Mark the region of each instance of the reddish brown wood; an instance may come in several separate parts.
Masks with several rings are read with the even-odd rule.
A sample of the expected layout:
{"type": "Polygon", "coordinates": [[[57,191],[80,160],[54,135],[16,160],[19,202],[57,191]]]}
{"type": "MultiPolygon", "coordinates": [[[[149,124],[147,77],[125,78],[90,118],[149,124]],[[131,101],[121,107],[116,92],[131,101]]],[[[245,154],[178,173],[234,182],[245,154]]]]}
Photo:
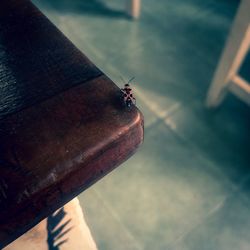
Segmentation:
{"type": "Polygon", "coordinates": [[[143,117],[136,107],[129,109],[124,107],[121,102],[119,88],[101,72],[79,51],[27,0],[1,0],[0,5],[0,112],[0,247],[3,247],[22,234],[98,180],[132,155],[143,140],[143,117]],[[23,48],[28,56],[20,56],[23,52],[23,48]],[[21,25],[26,25],[20,33],[21,25]],[[27,40],[31,48],[26,48],[27,40]],[[32,70],[26,69],[32,65],[32,70]]]}

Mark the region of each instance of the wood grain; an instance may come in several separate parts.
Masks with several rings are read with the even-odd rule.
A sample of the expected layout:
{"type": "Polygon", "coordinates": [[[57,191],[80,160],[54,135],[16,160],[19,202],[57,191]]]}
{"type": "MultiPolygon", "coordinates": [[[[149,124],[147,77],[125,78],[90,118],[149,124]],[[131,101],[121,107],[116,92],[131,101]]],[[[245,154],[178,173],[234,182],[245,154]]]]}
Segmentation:
{"type": "Polygon", "coordinates": [[[143,138],[143,118],[137,107],[127,108],[122,104],[120,89],[94,65],[44,16],[28,0],[2,0],[0,4],[0,247],[3,247],[15,239],[98,180],[131,156],[142,142],[143,138]]]}
{"type": "Polygon", "coordinates": [[[0,0],[0,58],[1,62],[0,69],[0,119],[7,115],[46,99],[73,86],[102,75],[102,72],[96,67],[53,25],[50,22],[43,14],[28,1],[23,0],[19,1],[15,0],[0,0]]]}

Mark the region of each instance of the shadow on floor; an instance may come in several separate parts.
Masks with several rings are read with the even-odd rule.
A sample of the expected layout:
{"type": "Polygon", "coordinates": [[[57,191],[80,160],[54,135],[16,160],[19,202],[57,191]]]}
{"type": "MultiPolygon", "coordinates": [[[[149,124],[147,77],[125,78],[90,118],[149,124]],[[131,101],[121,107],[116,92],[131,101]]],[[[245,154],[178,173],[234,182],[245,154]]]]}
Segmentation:
{"type": "Polygon", "coordinates": [[[106,4],[99,0],[76,0],[72,1],[68,0],[44,0],[43,3],[44,7],[48,9],[52,9],[57,12],[66,13],[82,14],[87,15],[100,16],[104,16],[112,18],[123,18],[130,19],[129,15],[124,11],[126,10],[119,10],[113,9],[106,5],[106,4]]]}
{"type": "Polygon", "coordinates": [[[71,228],[66,229],[67,226],[71,220],[72,219],[67,219],[65,220],[66,213],[64,210],[64,208],[61,208],[56,214],[50,215],[47,219],[47,226],[48,236],[47,241],[49,250],[57,250],[61,249],[59,247],[68,241],[67,234],[71,229],[71,228]],[[58,225],[61,224],[60,226],[58,225]]]}

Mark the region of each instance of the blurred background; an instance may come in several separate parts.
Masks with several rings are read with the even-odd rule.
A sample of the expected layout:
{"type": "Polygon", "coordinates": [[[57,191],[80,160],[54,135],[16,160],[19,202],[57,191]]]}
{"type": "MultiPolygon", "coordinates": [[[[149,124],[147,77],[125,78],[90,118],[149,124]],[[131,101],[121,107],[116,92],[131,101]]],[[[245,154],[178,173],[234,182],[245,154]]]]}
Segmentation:
{"type": "MultiPolygon", "coordinates": [[[[127,80],[134,76],[136,80],[131,84],[137,99],[137,105],[145,116],[145,137],[144,144],[134,156],[113,172],[84,192],[79,197],[88,224],[99,249],[104,250],[158,250],[162,249],[189,250],[221,250],[250,249],[250,171],[249,142],[250,114],[249,107],[230,93],[217,109],[209,109],[205,107],[205,99],[237,9],[239,1],[229,0],[142,0],[140,18],[132,21],[125,11],[126,0],[32,0],[42,11],[80,50],[120,87],[124,84],[121,80],[121,76],[127,80]]],[[[250,61],[248,55],[239,73],[250,79],[250,61]]]]}

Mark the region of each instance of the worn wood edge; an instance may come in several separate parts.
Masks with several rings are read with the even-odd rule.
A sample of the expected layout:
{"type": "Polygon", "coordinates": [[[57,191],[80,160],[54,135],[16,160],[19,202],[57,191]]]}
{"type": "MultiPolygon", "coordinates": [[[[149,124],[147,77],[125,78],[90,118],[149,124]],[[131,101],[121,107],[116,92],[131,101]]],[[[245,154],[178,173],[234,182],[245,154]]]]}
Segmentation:
{"type": "MultiPolygon", "coordinates": [[[[95,92],[102,92],[105,97],[102,101],[95,106],[104,105],[102,104],[112,107],[112,110],[109,111],[109,124],[104,125],[107,127],[113,127],[112,125],[113,121],[121,121],[118,126],[122,125],[122,129],[117,127],[109,132],[103,137],[103,134],[99,133],[102,136],[99,138],[101,143],[94,144],[95,146],[88,146],[88,150],[91,147],[91,150],[83,151],[84,159],[79,159],[86,164],[92,159],[87,155],[91,154],[96,155],[100,149],[104,150],[105,146],[117,140],[120,135],[121,130],[125,133],[129,130],[138,111],[135,107],[129,108],[124,107],[120,98],[120,90],[109,78],[103,75],[95,79],[89,81],[79,86],[76,86],[57,95],[43,102],[39,103],[35,106],[27,108],[21,111],[17,114],[13,114],[0,123],[3,122],[3,126],[8,130],[0,130],[0,136],[6,134],[11,134],[11,136],[17,134],[26,135],[26,136],[18,138],[18,141],[22,141],[25,143],[19,146],[23,147],[26,143],[24,142],[29,139],[34,137],[38,133],[43,135],[42,131],[44,131],[44,125],[41,131],[41,123],[51,124],[51,117],[54,121],[54,116],[57,112],[57,108],[62,106],[62,103],[59,103],[58,100],[62,100],[66,102],[65,108],[71,101],[72,97],[76,92],[81,99],[85,99],[81,94],[82,90],[86,91],[86,87],[90,86],[98,91],[95,92]],[[16,128],[12,129],[11,124],[18,124],[18,130],[20,126],[26,130],[20,130],[16,133],[16,128]],[[107,94],[102,88],[102,84],[106,84],[109,85],[110,90],[107,94]],[[42,117],[41,112],[49,110],[50,114],[48,120],[48,114],[45,115],[45,121],[42,117]],[[109,100],[107,104],[102,102],[106,102],[105,98],[109,100]],[[29,134],[28,131],[35,131],[31,134],[29,134]],[[113,120],[112,116],[117,117],[113,120]],[[36,122],[34,119],[37,117],[36,122]],[[104,138],[109,140],[103,140],[104,138]],[[115,111],[115,114],[112,112],[115,111]],[[32,124],[30,127],[29,124],[32,124]],[[36,124],[34,127],[33,124],[36,124]]],[[[29,196],[37,195],[36,194],[37,191],[45,189],[53,184],[54,180],[54,176],[50,176],[50,172],[49,175],[44,178],[45,181],[38,186],[35,181],[35,188],[33,187],[29,191],[29,196]]],[[[62,159],[62,164],[67,165],[67,161],[70,160],[75,164],[75,159],[82,158],[74,154],[69,156],[73,158],[62,159]]],[[[87,94],[88,100],[84,103],[92,107],[91,103],[89,104],[90,99],[94,99],[95,93],[93,94],[87,94]]],[[[30,170],[27,166],[28,162],[23,159],[18,157],[27,170],[27,174],[30,174],[30,170]]],[[[68,172],[74,171],[75,167],[69,166],[71,167],[63,166],[66,171],[62,176],[63,179],[65,174],[67,174],[67,169],[71,171],[68,172]]],[[[74,121],[74,129],[77,130],[80,128],[79,120],[74,121]]],[[[57,124],[59,124],[68,118],[59,116],[60,120],[57,119],[57,124]]],[[[29,152],[40,145],[35,145],[35,147],[26,147],[25,151],[29,152]]],[[[42,141],[42,144],[45,145],[49,142],[48,139],[42,141]]],[[[42,152],[49,152],[47,148],[42,148],[42,152]]],[[[38,158],[39,162],[43,162],[44,158],[38,158]]],[[[59,129],[61,125],[57,128],[53,127],[52,130],[59,129]]],[[[5,216],[0,216],[0,222],[2,217],[4,221],[5,216]]],[[[36,156],[40,154],[40,152],[35,152],[36,156]]],[[[53,172],[57,175],[63,173],[53,172]]],[[[64,145],[64,141],[61,141],[60,144],[64,145]]],[[[8,148],[11,143],[9,145],[3,144],[8,148]]],[[[78,134],[81,138],[83,134],[78,134]]],[[[79,141],[77,141],[77,144],[82,143],[79,141]]],[[[92,91],[91,89],[87,89],[87,91],[92,91]]],[[[56,138],[50,137],[50,140],[56,138]]],[[[65,114],[69,113],[68,109],[65,114]]],[[[77,110],[77,114],[79,110],[79,106],[77,110]]],[[[74,130],[71,134],[75,134],[74,130]]],[[[53,164],[49,166],[55,166],[53,162],[53,164]]],[[[94,114],[98,116],[100,114],[94,114]]],[[[32,161],[29,158],[28,161],[32,161]]],[[[56,182],[58,179],[56,176],[56,182]]],[[[46,130],[48,129],[46,126],[46,130]]],[[[6,138],[8,139],[8,135],[6,138]]]]}
{"type": "Polygon", "coordinates": [[[101,152],[99,156],[91,161],[83,167],[79,163],[79,168],[67,176],[57,184],[62,188],[58,189],[55,187],[51,186],[42,191],[48,193],[47,199],[43,200],[35,196],[32,198],[33,202],[27,205],[17,217],[13,218],[13,221],[8,223],[13,227],[10,229],[5,230],[6,235],[1,233],[0,238],[0,247],[4,247],[29,230],[56,210],[65,204],[85,190],[104,176],[106,175],[134,154],[142,143],[144,134],[143,116],[140,111],[134,108],[137,115],[130,129],[130,134],[124,133],[119,136],[116,141],[104,149],[106,150],[101,152]],[[113,159],[105,159],[105,154],[119,154],[120,158],[114,163],[113,159]],[[37,207],[41,207],[41,203],[45,203],[48,209],[42,214],[37,209],[37,207]],[[37,218],[30,218],[31,223],[27,223],[27,220],[23,220],[30,214],[37,214],[37,218]],[[66,184],[73,181],[77,186],[73,189],[66,184]],[[56,206],[54,205],[58,192],[65,198],[56,200],[56,206]],[[15,223],[16,221],[23,222],[23,227],[19,222],[17,226],[15,223]],[[85,176],[84,180],[79,178],[80,175],[85,176]],[[102,169],[101,165],[105,165],[108,166],[104,169],[102,169]],[[131,141],[130,137],[132,137],[136,135],[134,140],[131,141]],[[1,238],[4,239],[8,238],[8,241],[2,241],[1,238]],[[123,150],[122,154],[120,154],[121,147],[123,150]],[[12,230],[16,232],[12,235],[12,230]],[[92,171],[94,167],[96,171],[92,171]],[[19,227],[19,231],[15,229],[19,227]]]}

